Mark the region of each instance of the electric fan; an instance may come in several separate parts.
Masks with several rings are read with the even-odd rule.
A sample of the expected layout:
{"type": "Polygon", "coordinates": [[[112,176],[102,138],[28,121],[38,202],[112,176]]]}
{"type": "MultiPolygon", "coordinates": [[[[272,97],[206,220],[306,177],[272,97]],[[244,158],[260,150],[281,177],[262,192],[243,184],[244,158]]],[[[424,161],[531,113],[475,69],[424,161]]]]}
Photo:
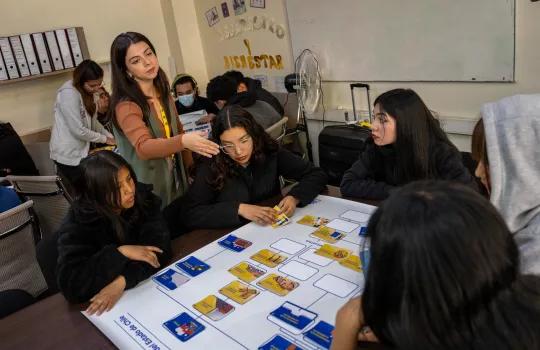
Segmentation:
{"type": "Polygon", "coordinates": [[[306,136],[306,146],[308,158],[312,161],[312,146],[309,137],[307,125],[306,114],[312,114],[316,111],[321,95],[321,78],[318,60],[314,53],[308,49],[304,49],[295,61],[295,73],[287,75],[284,83],[286,88],[289,93],[296,93],[298,100],[297,126],[295,132],[305,132],[306,136]]]}

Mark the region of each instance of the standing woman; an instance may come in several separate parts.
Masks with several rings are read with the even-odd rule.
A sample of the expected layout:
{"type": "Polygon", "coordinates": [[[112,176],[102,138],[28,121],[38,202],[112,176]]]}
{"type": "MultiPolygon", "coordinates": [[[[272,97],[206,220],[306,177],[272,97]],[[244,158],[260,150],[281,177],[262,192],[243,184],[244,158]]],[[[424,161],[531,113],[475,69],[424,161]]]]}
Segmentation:
{"type": "Polygon", "coordinates": [[[452,144],[428,108],[415,91],[408,89],[396,89],[385,92],[374,101],[374,118],[371,135],[367,142],[365,150],[361,153],[359,159],[344,174],[341,185],[341,192],[344,196],[371,199],[385,199],[393,189],[416,180],[436,179],[453,181],[465,184],[477,189],[475,180],[463,163],[461,155],[457,148],[452,144]]]}
{"type": "Polygon", "coordinates": [[[63,84],[57,92],[55,107],[55,118],[51,133],[50,148],[50,158],[55,162],[58,174],[62,179],[70,192],[74,195],[81,177],[79,164],[82,159],[88,155],[91,142],[113,145],[115,141],[112,134],[105,129],[97,119],[97,114],[106,110],[108,106],[99,102],[99,91],[103,83],[103,70],[98,64],[90,60],[84,60],[75,68],[72,79],[63,84]]]}
{"type": "Polygon", "coordinates": [[[209,157],[219,153],[218,145],[205,139],[203,132],[183,133],[182,125],[178,121],[174,103],[169,93],[169,85],[166,75],[160,67],[153,45],[143,34],[132,32],[126,32],[117,36],[111,45],[112,85],[112,93],[111,110],[113,114],[114,131],[117,141],[119,153],[130,163],[140,182],[154,185],[154,191],[162,200],[162,205],[166,206],[173,200],[183,194],[186,188],[185,166],[189,165],[192,155],[188,152],[179,153],[188,149],[209,157]]]}

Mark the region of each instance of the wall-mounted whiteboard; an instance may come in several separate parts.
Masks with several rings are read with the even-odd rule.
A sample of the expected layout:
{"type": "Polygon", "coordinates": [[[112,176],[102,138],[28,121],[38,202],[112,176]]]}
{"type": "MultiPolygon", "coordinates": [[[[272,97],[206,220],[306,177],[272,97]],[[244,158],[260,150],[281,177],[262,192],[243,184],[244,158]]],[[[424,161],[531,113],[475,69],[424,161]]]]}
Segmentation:
{"type": "Polygon", "coordinates": [[[303,49],[309,48],[319,57],[323,80],[336,81],[482,81],[505,82],[514,81],[515,9],[515,0],[285,0],[293,54],[296,58],[303,49]]]}

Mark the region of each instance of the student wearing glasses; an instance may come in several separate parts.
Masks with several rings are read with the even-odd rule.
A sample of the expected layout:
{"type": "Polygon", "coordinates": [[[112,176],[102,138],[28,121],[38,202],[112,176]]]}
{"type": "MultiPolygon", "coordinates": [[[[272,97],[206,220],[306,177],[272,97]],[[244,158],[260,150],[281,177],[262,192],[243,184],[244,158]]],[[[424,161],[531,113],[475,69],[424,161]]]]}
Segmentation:
{"type": "Polygon", "coordinates": [[[459,151],[450,141],[436,119],[422,100],[412,89],[394,89],[384,93],[377,98],[374,103],[374,119],[370,138],[366,141],[366,147],[352,167],[345,172],[341,184],[341,192],[344,196],[378,200],[386,199],[392,190],[416,180],[436,179],[453,181],[468,185],[477,190],[475,179],[464,165],[459,151]]]}
{"type": "Polygon", "coordinates": [[[76,194],[81,177],[79,162],[88,155],[91,142],[112,145],[116,144],[112,134],[104,128],[97,118],[98,114],[106,112],[109,104],[103,104],[98,95],[103,83],[103,70],[98,64],[90,60],[84,60],[75,68],[72,79],[63,84],[58,91],[54,111],[54,122],[51,133],[50,148],[50,158],[55,162],[58,174],[62,179],[68,190],[72,195],[76,194]]]}
{"type": "Polygon", "coordinates": [[[181,221],[188,229],[203,228],[220,228],[237,226],[252,221],[262,225],[274,223],[276,213],[272,208],[256,204],[282,193],[281,192],[279,176],[297,180],[298,184],[291,189],[278,205],[283,213],[292,216],[297,206],[304,206],[311,202],[324,188],[327,182],[327,177],[324,171],[281,147],[271,138],[246,110],[238,105],[224,107],[215,119],[212,132],[212,139],[220,145],[221,153],[200,165],[196,172],[194,181],[183,200],[181,221]]]}

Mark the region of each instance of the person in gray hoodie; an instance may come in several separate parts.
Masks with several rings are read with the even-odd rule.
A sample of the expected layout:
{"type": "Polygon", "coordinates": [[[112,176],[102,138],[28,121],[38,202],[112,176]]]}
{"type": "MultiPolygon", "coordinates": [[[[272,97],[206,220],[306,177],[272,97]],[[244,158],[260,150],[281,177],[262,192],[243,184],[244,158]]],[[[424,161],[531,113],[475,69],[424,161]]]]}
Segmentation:
{"type": "Polygon", "coordinates": [[[513,233],[521,255],[521,269],[523,273],[540,275],[540,186],[540,148],[538,144],[540,132],[540,93],[531,95],[518,95],[504,98],[496,102],[488,103],[483,106],[481,112],[482,117],[476,125],[472,136],[472,149],[473,157],[478,163],[475,174],[485,186],[491,201],[500,212],[513,233]]]}
{"type": "Polygon", "coordinates": [[[56,164],[58,174],[62,179],[71,195],[76,195],[78,184],[81,177],[79,166],[80,161],[88,155],[91,142],[115,145],[114,136],[104,128],[97,119],[98,112],[103,113],[107,107],[99,101],[99,91],[103,81],[103,70],[98,64],[90,60],[84,60],[75,69],[73,73],[73,79],[66,82],[58,89],[54,111],[54,122],[51,133],[50,148],[50,157],[56,164]]]}

